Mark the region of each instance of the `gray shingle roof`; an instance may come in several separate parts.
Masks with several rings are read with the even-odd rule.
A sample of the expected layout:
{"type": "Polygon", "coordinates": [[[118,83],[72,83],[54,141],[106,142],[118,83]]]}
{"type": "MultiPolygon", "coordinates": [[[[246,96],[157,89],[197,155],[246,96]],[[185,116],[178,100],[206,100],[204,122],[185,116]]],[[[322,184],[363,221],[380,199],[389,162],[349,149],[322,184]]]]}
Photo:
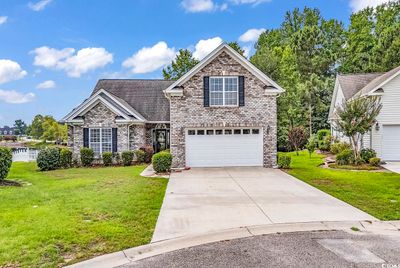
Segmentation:
{"type": "Polygon", "coordinates": [[[371,73],[367,74],[348,74],[344,75],[338,74],[337,78],[346,100],[350,99],[352,97],[363,88],[373,80],[378,77],[383,75],[382,74],[384,73],[371,73]]]}
{"type": "Polygon", "coordinates": [[[161,80],[126,79],[100,79],[96,85],[92,93],[92,95],[99,90],[103,89],[121,99],[127,103],[148,121],[170,121],[170,108],[168,99],[164,95],[163,91],[175,81],[161,80]]]}

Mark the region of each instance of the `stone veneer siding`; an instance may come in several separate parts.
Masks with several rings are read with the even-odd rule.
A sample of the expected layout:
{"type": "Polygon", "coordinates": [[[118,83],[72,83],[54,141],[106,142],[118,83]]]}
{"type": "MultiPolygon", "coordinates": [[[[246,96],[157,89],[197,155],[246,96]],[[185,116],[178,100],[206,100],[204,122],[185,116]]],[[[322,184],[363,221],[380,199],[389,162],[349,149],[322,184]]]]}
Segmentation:
{"type": "Polygon", "coordinates": [[[109,109],[108,107],[101,103],[100,103],[95,106],[88,112],[84,115],[84,123],[81,125],[68,126],[68,145],[73,151],[74,155],[78,156],[83,145],[83,128],[117,128],[117,142],[118,152],[124,151],[129,149],[128,138],[128,124],[119,124],[115,123],[116,114],[109,109]]]}
{"type": "Polygon", "coordinates": [[[186,128],[205,127],[211,128],[218,127],[263,127],[264,153],[264,157],[263,161],[264,167],[275,167],[277,154],[277,113],[276,96],[265,94],[264,84],[239,63],[223,51],[219,56],[194,75],[190,80],[183,84],[183,97],[171,97],[170,106],[171,128],[171,152],[173,155],[173,168],[181,168],[185,167],[185,132],[186,128]],[[203,102],[203,76],[238,76],[240,75],[245,76],[245,106],[239,107],[204,107],[203,102]]]}

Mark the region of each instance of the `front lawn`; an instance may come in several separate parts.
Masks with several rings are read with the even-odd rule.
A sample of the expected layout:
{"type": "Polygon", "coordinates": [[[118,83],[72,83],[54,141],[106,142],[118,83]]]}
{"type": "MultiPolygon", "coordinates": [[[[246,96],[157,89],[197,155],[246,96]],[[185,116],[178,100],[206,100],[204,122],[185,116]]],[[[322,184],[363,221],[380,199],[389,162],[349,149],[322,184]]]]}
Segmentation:
{"type": "Polygon", "coordinates": [[[292,168],[288,173],[309,184],[362,210],[381,220],[400,220],[400,174],[389,172],[379,172],[357,171],[341,170],[325,169],[318,166],[323,163],[323,155],[313,154],[311,159],[306,151],[302,151],[298,157],[295,153],[289,153],[292,157],[292,168]]]}
{"type": "Polygon", "coordinates": [[[167,182],[165,179],[144,178],[139,175],[145,166],[57,170],[49,172],[38,172],[35,163],[13,163],[8,179],[23,181],[23,187],[0,187],[0,267],[53,267],[86,259],[94,256],[116,251],[150,242],[162,202],[167,182]]]}

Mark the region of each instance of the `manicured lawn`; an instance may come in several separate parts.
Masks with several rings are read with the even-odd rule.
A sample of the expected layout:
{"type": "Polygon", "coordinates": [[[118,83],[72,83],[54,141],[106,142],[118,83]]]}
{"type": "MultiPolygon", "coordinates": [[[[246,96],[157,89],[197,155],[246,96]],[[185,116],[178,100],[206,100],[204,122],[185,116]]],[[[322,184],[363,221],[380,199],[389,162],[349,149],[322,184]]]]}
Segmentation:
{"type": "Polygon", "coordinates": [[[38,172],[35,163],[14,163],[8,179],[13,180],[20,180],[24,182],[24,187],[0,187],[0,267],[40,267],[54,267],[62,264],[75,262],[98,255],[148,243],[151,239],[162,202],[167,182],[165,179],[142,178],[138,176],[145,166],[58,170],[49,172],[38,172]]]}
{"type": "Polygon", "coordinates": [[[400,174],[388,172],[377,172],[359,171],[339,170],[325,169],[318,167],[323,161],[323,156],[314,154],[310,160],[307,151],[302,151],[298,157],[295,153],[289,153],[292,157],[292,169],[288,173],[325,192],[354,206],[368,213],[381,220],[400,220],[400,174]]]}

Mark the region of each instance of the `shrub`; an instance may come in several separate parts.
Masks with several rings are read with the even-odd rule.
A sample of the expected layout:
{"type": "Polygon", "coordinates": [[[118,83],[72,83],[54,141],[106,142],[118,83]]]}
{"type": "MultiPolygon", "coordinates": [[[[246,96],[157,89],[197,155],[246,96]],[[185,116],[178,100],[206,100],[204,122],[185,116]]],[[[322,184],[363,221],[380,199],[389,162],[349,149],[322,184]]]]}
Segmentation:
{"type": "Polygon", "coordinates": [[[114,153],[113,154],[113,160],[115,164],[119,165],[121,162],[121,157],[120,153],[116,152],[114,153]]]}
{"type": "Polygon", "coordinates": [[[60,166],[60,149],[58,148],[52,147],[48,147],[46,148],[41,150],[38,154],[37,160],[37,164],[39,168],[41,171],[54,170],[59,168],[60,166]]]}
{"type": "Polygon", "coordinates": [[[375,150],[368,148],[363,148],[360,152],[360,156],[362,160],[366,163],[368,163],[371,158],[375,158],[376,156],[377,155],[375,150]]]}
{"type": "Polygon", "coordinates": [[[93,162],[94,158],[94,153],[92,149],[84,147],[80,149],[81,161],[82,165],[86,167],[91,166],[93,162]]]}
{"type": "Polygon", "coordinates": [[[336,156],[336,163],[339,165],[348,165],[352,163],[353,163],[354,159],[352,150],[348,149],[346,149],[344,150],[336,156]]]}
{"type": "Polygon", "coordinates": [[[310,159],[312,154],[312,152],[313,154],[317,146],[317,142],[315,137],[314,135],[312,136],[308,139],[307,145],[306,143],[306,147],[309,153],[310,159]]]}
{"type": "Polygon", "coordinates": [[[341,153],[343,150],[350,149],[350,147],[351,147],[349,143],[343,142],[337,142],[332,144],[331,143],[330,152],[336,155],[337,154],[341,153]]]}
{"type": "Polygon", "coordinates": [[[278,158],[278,167],[284,169],[289,169],[291,165],[291,156],[287,155],[279,155],[278,158]]]}
{"type": "Polygon", "coordinates": [[[104,166],[110,166],[112,165],[113,157],[113,153],[111,152],[103,152],[102,157],[103,162],[104,166]]]}
{"type": "Polygon", "coordinates": [[[369,161],[370,165],[375,166],[379,166],[379,165],[381,161],[381,159],[377,157],[373,157],[369,159],[369,161]]]}
{"type": "Polygon", "coordinates": [[[331,135],[331,131],[327,129],[322,129],[318,131],[317,132],[318,148],[323,151],[328,151],[330,150],[330,146],[332,142],[333,138],[331,135]]]}
{"type": "Polygon", "coordinates": [[[130,166],[132,163],[134,156],[134,152],[132,151],[125,151],[123,152],[122,153],[122,161],[124,166],[130,166]]]}
{"type": "Polygon", "coordinates": [[[136,157],[137,162],[139,162],[140,163],[145,162],[146,157],[146,153],[142,150],[135,150],[134,153],[136,157]]]}
{"type": "Polygon", "coordinates": [[[154,153],[153,147],[150,145],[147,145],[143,146],[139,149],[145,152],[145,158],[144,162],[149,163],[152,161],[152,157],[154,153]]]}
{"type": "Polygon", "coordinates": [[[162,152],[157,153],[152,156],[152,161],[153,167],[156,172],[166,172],[170,170],[171,169],[172,161],[172,157],[171,153],[166,151],[162,151],[162,152]]]}
{"type": "Polygon", "coordinates": [[[60,167],[67,168],[71,167],[72,165],[72,156],[73,154],[71,150],[64,148],[60,150],[60,167]]]}
{"type": "Polygon", "coordinates": [[[10,149],[9,148],[1,147],[0,148],[0,181],[5,179],[7,176],[9,172],[12,162],[12,153],[10,149]]]}
{"type": "Polygon", "coordinates": [[[305,143],[306,143],[307,139],[305,131],[302,127],[295,127],[289,131],[288,136],[288,141],[292,149],[295,150],[297,155],[298,155],[298,150],[299,150],[304,147],[305,143]]]}
{"type": "Polygon", "coordinates": [[[331,131],[328,129],[320,129],[322,130],[318,130],[317,133],[317,137],[318,141],[323,141],[327,136],[331,136],[331,131]]]}

